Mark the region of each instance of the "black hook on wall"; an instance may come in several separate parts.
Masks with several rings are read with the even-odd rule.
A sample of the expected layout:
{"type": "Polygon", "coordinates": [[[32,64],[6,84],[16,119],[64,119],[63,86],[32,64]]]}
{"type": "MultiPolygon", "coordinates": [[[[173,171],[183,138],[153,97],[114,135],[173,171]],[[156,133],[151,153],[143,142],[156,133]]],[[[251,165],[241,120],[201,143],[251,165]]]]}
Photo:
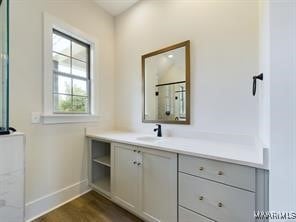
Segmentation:
{"type": "Polygon", "coordinates": [[[257,83],[257,79],[261,80],[262,82],[263,80],[263,73],[260,74],[256,76],[253,76],[253,86],[252,93],[254,97],[256,94],[257,83]]]}

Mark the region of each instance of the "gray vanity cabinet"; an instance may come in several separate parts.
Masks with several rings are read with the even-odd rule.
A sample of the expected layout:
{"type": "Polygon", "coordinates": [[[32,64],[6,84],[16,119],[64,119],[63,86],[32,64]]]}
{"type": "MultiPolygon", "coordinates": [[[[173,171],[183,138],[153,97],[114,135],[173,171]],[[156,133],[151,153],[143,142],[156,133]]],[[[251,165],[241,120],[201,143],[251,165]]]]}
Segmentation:
{"type": "Polygon", "coordinates": [[[254,222],[254,217],[253,213],[255,209],[255,193],[248,191],[236,188],[212,181],[182,173],[179,173],[179,204],[185,207],[203,215],[210,217],[210,218],[220,222],[234,222],[238,221],[243,222],[254,222]]]}
{"type": "Polygon", "coordinates": [[[179,155],[179,222],[191,222],[195,218],[200,218],[194,220],[199,221],[238,222],[255,222],[254,212],[257,210],[266,210],[266,203],[264,200],[266,196],[264,185],[264,178],[265,174],[255,168],[218,161],[184,155],[179,155]]]}
{"type": "MultiPolygon", "coordinates": [[[[95,190],[105,195],[111,200],[148,222],[255,222],[254,211],[268,211],[268,171],[242,165],[170,152],[128,144],[90,139],[90,173],[90,186],[95,190]]],[[[266,220],[259,221],[266,222],[266,220]]]]}
{"type": "Polygon", "coordinates": [[[115,202],[139,216],[146,221],[153,222],[177,222],[177,154],[173,153],[129,145],[116,143],[112,143],[111,165],[112,169],[111,174],[111,188],[112,198],[115,202]]]}
{"type": "Polygon", "coordinates": [[[112,197],[115,202],[133,212],[138,212],[138,195],[139,191],[138,180],[139,182],[138,175],[138,164],[137,166],[138,156],[137,151],[135,146],[113,143],[112,144],[112,156],[111,185],[112,197]]]}
{"type": "Polygon", "coordinates": [[[139,195],[140,205],[140,212],[144,219],[148,221],[155,222],[177,222],[177,191],[178,193],[177,184],[177,154],[168,152],[161,151],[153,149],[147,149],[143,147],[139,148],[140,156],[140,160],[139,177],[140,181],[139,185],[140,189],[139,195]]]}

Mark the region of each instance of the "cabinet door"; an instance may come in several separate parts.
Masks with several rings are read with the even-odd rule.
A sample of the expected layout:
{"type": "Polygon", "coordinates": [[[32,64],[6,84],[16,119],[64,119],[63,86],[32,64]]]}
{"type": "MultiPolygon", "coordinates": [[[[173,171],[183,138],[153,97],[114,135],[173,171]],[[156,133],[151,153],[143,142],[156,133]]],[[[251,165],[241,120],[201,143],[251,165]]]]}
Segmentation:
{"type": "Polygon", "coordinates": [[[138,155],[136,151],[136,147],[122,144],[112,143],[112,171],[111,180],[112,188],[111,186],[112,192],[112,197],[116,203],[132,211],[136,212],[138,207],[138,198],[137,200],[138,192],[138,168],[136,164],[138,157],[138,155]]]}
{"type": "Polygon", "coordinates": [[[177,220],[177,154],[150,149],[144,148],[139,148],[140,152],[140,158],[142,158],[138,161],[142,164],[139,165],[140,174],[139,181],[140,187],[139,193],[140,213],[147,221],[156,222],[176,222],[177,220]]]}

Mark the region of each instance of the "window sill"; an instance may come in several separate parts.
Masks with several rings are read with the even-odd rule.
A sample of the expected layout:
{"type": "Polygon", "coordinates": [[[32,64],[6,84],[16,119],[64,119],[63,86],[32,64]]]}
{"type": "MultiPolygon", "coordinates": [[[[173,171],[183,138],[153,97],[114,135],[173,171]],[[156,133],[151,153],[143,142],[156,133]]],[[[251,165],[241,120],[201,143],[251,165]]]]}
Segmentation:
{"type": "Polygon", "coordinates": [[[79,123],[94,122],[98,121],[98,117],[99,118],[97,115],[93,115],[75,114],[46,114],[42,115],[42,120],[43,124],[54,124],[73,123],[79,123]]]}

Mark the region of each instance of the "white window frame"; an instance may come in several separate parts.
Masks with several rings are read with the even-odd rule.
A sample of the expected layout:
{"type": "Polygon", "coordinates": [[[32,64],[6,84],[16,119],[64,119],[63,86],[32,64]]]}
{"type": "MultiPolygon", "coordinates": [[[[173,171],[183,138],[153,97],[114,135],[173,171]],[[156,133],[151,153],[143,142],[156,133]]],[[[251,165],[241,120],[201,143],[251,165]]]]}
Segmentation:
{"type": "Polygon", "coordinates": [[[95,63],[95,42],[94,38],[72,26],[67,24],[66,23],[47,13],[44,13],[43,42],[43,82],[43,110],[42,119],[44,124],[68,123],[91,122],[98,120],[98,107],[96,95],[96,88],[98,88],[95,84],[95,69],[94,71],[95,63]],[[90,45],[90,90],[89,94],[90,98],[90,114],[72,114],[74,113],[56,114],[54,113],[53,100],[53,73],[52,50],[52,45],[53,31],[54,29],[66,34],[76,39],[86,43],[90,45]]]}

